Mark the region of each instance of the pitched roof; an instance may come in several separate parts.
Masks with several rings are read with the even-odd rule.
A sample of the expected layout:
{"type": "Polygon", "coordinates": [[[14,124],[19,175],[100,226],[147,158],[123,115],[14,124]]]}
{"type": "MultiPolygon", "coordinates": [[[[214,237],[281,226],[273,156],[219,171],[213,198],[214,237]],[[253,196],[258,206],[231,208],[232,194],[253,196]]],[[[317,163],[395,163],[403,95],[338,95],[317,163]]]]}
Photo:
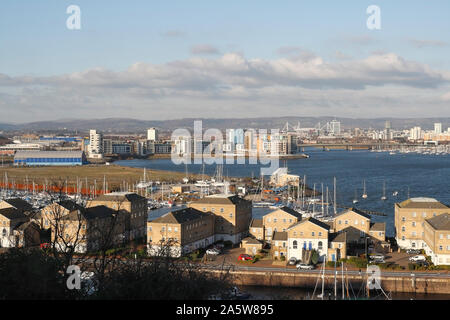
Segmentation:
{"type": "Polygon", "coordinates": [[[449,213],[445,213],[443,214],[442,214],[432,218],[426,220],[434,229],[439,230],[450,230],[450,215],[449,213]]]}
{"type": "Polygon", "coordinates": [[[370,229],[368,230],[373,231],[385,231],[386,225],[386,223],[376,222],[378,223],[371,223],[370,225],[370,229]]]}
{"type": "Polygon", "coordinates": [[[269,213],[267,214],[271,214],[272,213],[280,210],[285,212],[300,219],[302,218],[302,215],[298,212],[297,211],[286,206],[284,206],[269,213]]]}
{"type": "Polygon", "coordinates": [[[256,239],[249,237],[242,239],[242,242],[246,242],[248,244],[261,244],[261,242],[256,239]]]}
{"type": "Polygon", "coordinates": [[[11,208],[8,208],[0,209],[0,215],[2,215],[6,217],[6,218],[10,220],[26,218],[27,217],[23,212],[23,210],[10,207],[11,208]]]}
{"type": "Polygon", "coordinates": [[[193,208],[186,208],[170,212],[150,222],[153,223],[160,223],[181,224],[187,222],[210,216],[210,213],[203,212],[193,208]]]}
{"type": "Polygon", "coordinates": [[[346,214],[351,211],[360,215],[364,217],[365,218],[370,219],[370,215],[356,208],[355,208],[352,207],[347,210],[343,212],[336,215],[335,218],[340,216],[346,214]]]}
{"type": "Polygon", "coordinates": [[[145,198],[135,193],[127,192],[111,192],[113,193],[104,194],[92,200],[95,201],[113,201],[117,202],[130,201],[130,202],[144,200],[145,198]]]}
{"type": "Polygon", "coordinates": [[[273,233],[272,240],[275,241],[286,241],[288,238],[288,233],[286,232],[280,232],[276,231],[273,233]]]}
{"type": "Polygon", "coordinates": [[[108,207],[102,205],[100,206],[91,207],[87,208],[83,208],[80,210],[76,210],[72,211],[67,215],[66,215],[61,219],[68,220],[78,220],[79,218],[79,213],[81,214],[82,218],[87,220],[96,219],[100,219],[107,218],[111,217],[117,213],[116,211],[108,207]]]}
{"type": "Polygon", "coordinates": [[[30,204],[26,201],[20,198],[12,198],[3,200],[12,206],[18,209],[20,209],[24,211],[31,211],[33,208],[31,204],[30,204]]]}
{"type": "Polygon", "coordinates": [[[425,209],[444,209],[449,208],[447,205],[443,204],[437,200],[432,198],[418,197],[420,198],[411,198],[397,204],[400,208],[425,209]]]}
{"type": "Polygon", "coordinates": [[[203,204],[220,204],[227,205],[231,204],[236,205],[243,203],[249,203],[251,202],[240,197],[237,195],[230,195],[218,194],[220,195],[215,195],[207,196],[195,201],[194,203],[203,204]]]}
{"type": "Polygon", "coordinates": [[[250,224],[250,228],[262,228],[263,226],[263,222],[261,218],[257,219],[252,219],[252,220],[250,224]]]}
{"type": "Polygon", "coordinates": [[[14,228],[14,230],[20,231],[24,231],[25,230],[29,227],[34,228],[36,230],[40,230],[40,227],[35,223],[31,221],[26,222],[22,223],[21,223],[14,228]]]}
{"type": "Polygon", "coordinates": [[[330,226],[326,223],[311,217],[304,219],[294,224],[288,228],[288,230],[295,227],[296,226],[302,224],[306,222],[310,222],[318,226],[327,230],[327,232],[330,228],[330,226]]]}
{"type": "Polygon", "coordinates": [[[346,232],[341,232],[337,233],[333,233],[329,235],[330,242],[346,242],[346,236],[347,236],[346,232]]]}
{"type": "Polygon", "coordinates": [[[62,200],[64,201],[59,201],[58,204],[66,209],[70,211],[77,210],[81,210],[83,207],[79,205],[75,202],[71,200],[62,200]]]}

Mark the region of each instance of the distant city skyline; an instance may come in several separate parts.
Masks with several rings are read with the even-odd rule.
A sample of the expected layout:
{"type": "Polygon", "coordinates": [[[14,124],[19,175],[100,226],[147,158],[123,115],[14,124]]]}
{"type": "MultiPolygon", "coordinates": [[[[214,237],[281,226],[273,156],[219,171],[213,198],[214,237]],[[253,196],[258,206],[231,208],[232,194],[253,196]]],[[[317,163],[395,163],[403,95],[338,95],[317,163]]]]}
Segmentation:
{"type": "Polygon", "coordinates": [[[131,4],[80,0],[51,2],[4,1],[0,5],[0,99],[1,123],[19,123],[64,119],[128,118],[158,120],[189,118],[245,118],[281,116],[333,116],[355,118],[413,118],[450,117],[450,34],[442,30],[450,30],[450,2],[437,0],[432,7],[421,1],[349,1],[342,3],[327,1],[319,3],[292,1],[277,3],[262,1],[212,3],[208,1],[187,2],[183,1],[152,2],[136,1],[131,4]],[[368,30],[366,26],[366,8],[373,3],[381,8],[381,30],[368,30]],[[65,23],[68,16],[66,9],[71,3],[81,7],[81,30],[68,30],[65,23]]]}

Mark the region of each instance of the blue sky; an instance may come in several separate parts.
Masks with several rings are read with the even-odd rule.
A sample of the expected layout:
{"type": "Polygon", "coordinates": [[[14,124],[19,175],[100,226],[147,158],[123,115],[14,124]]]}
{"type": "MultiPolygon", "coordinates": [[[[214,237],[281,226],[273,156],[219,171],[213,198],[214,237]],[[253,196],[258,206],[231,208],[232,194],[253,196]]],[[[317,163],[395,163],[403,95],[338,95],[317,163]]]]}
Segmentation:
{"type": "MultiPolygon", "coordinates": [[[[98,0],[46,1],[2,0],[0,4],[0,75],[11,78],[16,85],[0,83],[0,96],[4,98],[0,108],[17,106],[12,122],[22,120],[21,110],[33,111],[33,104],[43,106],[39,99],[45,93],[61,94],[61,85],[40,80],[44,77],[56,77],[101,68],[110,72],[124,72],[137,63],[163,67],[177,61],[182,63],[195,57],[214,61],[230,53],[242,55],[247,60],[260,59],[269,63],[293,54],[300,54],[320,57],[326,63],[337,64],[341,61],[361,61],[375,54],[393,54],[408,61],[427,66],[445,78],[450,66],[450,1],[444,1],[330,1],[150,1],[103,1],[98,0]],[[75,31],[66,29],[66,9],[70,4],[80,5],[82,29],[75,31]],[[366,26],[366,8],[373,3],[381,8],[381,30],[368,30],[366,26]],[[33,77],[33,86],[24,85],[23,76],[33,77]],[[34,100],[30,90],[34,91],[34,100]]],[[[184,100],[189,113],[203,111],[198,105],[210,105],[213,93],[199,101],[198,95],[188,102],[184,93],[172,92],[172,96],[144,97],[139,101],[129,92],[120,94],[124,101],[119,103],[112,92],[100,92],[106,101],[89,100],[100,93],[89,93],[85,91],[78,91],[78,103],[82,104],[80,94],[90,101],[90,106],[111,104],[107,96],[116,101],[105,111],[113,116],[123,116],[116,108],[125,107],[132,108],[131,117],[146,113],[148,118],[155,117],[162,119],[163,115],[150,108],[145,109],[146,98],[168,107],[184,100]]],[[[435,85],[436,96],[447,98],[448,82],[435,85]]],[[[283,114],[294,114],[293,100],[283,103],[283,114]]],[[[241,90],[249,88],[223,80],[225,85],[241,90]]],[[[310,105],[318,103],[316,90],[307,100],[310,105]]],[[[250,95],[235,102],[248,107],[250,95]]],[[[317,116],[336,110],[318,108],[317,116]]],[[[213,107],[203,112],[207,116],[217,115],[213,107]]],[[[424,103],[434,94],[426,88],[424,103]]],[[[398,90],[399,99],[408,95],[406,90],[398,90]]],[[[300,103],[306,107],[305,112],[314,113],[315,108],[300,103]]],[[[254,109],[243,116],[255,116],[254,109]]],[[[383,101],[396,99],[394,93],[383,101]]],[[[361,110],[360,114],[378,114],[361,110]]],[[[56,99],[54,104],[63,103],[63,99],[56,99]]],[[[388,85],[402,87],[402,82],[388,85]]],[[[277,83],[270,86],[275,88],[285,83],[277,83]]],[[[344,112],[350,116],[355,108],[344,112]]],[[[83,104],[79,115],[84,117],[83,104]]],[[[222,97],[221,103],[231,97],[222,97]]],[[[253,103],[260,103],[256,97],[253,103]]],[[[449,116],[449,110],[442,110],[449,116]]],[[[415,116],[420,116],[417,108],[415,116]]]]}

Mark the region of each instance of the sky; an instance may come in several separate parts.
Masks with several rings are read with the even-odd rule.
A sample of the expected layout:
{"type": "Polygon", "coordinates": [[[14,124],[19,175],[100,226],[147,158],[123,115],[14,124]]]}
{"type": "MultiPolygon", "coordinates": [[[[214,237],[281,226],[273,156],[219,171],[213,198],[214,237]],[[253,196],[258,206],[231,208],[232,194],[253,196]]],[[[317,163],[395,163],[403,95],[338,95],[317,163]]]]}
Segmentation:
{"type": "Polygon", "coordinates": [[[12,123],[73,118],[81,119],[123,117],[151,120],[189,118],[236,118],[286,116],[338,116],[358,118],[407,117],[450,117],[450,1],[370,1],[358,0],[336,1],[234,1],[181,1],[27,0],[1,0],[0,5],[0,122],[12,123]],[[69,30],[65,22],[72,15],[65,12],[70,5],[77,5],[81,11],[81,30],[69,30]],[[370,15],[366,11],[371,4],[380,7],[380,30],[370,30],[366,23],[370,15]]]}

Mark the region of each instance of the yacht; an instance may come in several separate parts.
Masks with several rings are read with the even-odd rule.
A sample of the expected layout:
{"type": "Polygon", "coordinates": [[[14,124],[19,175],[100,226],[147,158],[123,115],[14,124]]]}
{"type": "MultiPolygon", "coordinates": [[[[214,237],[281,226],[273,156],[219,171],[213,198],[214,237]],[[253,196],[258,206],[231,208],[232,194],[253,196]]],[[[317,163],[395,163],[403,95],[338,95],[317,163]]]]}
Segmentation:
{"type": "Polygon", "coordinates": [[[363,191],[362,198],[365,199],[368,197],[366,191],[366,184],[364,179],[363,184],[363,191]]]}

